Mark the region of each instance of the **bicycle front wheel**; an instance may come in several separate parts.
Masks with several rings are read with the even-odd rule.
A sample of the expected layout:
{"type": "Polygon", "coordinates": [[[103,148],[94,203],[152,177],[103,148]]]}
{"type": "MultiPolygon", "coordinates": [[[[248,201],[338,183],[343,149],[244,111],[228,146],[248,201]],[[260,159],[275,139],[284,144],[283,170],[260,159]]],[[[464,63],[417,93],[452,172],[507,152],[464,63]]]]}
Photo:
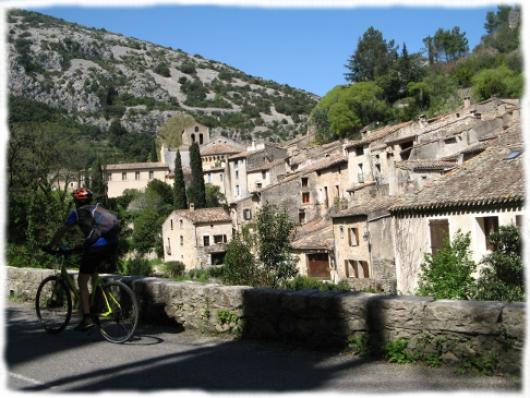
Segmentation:
{"type": "Polygon", "coordinates": [[[103,302],[100,309],[101,313],[98,316],[100,331],[103,337],[110,342],[115,343],[122,343],[128,341],[133,335],[138,324],[139,312],[138,304],[135,296],[132,290],[126,285],[119,281],[112,281],[102,285],[102,296],[103,302]]]}
{"type": "Polygon", "coordinates": [[[69,323],[72,313],[72,302],[70,292],[63,280],[58,276],[49,276],[41,282],[37,290],[35,303],[37,316],[44,328],[48,333],[55,334],[60,333],[69,323]]]}

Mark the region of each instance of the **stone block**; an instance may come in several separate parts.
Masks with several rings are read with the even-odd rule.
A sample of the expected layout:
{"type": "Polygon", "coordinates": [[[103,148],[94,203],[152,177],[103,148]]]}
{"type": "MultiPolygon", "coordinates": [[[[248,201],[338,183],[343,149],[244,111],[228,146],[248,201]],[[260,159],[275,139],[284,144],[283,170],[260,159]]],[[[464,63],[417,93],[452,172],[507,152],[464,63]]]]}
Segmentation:
{"type": "Polygon", "coordinates": [[[525,332],[525,303],[513,303],[505,305],[502,311],[502,327],[506,333],[507,337],[515,338],[522,341],[524,340],[525,332]]]}
{"type": "Polygon", "coordinates": [[[427,304],[434,300],[429,297],[405,296],[389,296],[385,297],[377,296],[369,302],[369,310],[370,324],[372,328],[395,328],[416,329],[420,330],[424,328],[424,314],[427,304]]]}
{"type": "Polygon", "coordinates": [[[501,312],[503,308],[503,304],[499,302],[491,302],[447,300],[439,300],[431,302],[426,305],[424,323],[426,329],[448,331],[472,334],[479,334],[498,335],[501,330],[501,312]]]}

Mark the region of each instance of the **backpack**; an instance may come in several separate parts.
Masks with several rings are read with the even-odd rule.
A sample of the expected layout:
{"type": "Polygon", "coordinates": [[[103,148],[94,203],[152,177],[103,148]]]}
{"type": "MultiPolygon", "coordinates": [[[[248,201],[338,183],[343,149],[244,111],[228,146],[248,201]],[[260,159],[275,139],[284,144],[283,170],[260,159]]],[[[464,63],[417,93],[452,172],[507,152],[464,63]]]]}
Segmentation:
{"type": "Polygon", "coordinates": [[[85,236],[85,245],[89,246],[96,242],[101,237],[110,238],[118,235],[120,222],[117,216],[97,203],[96,205],[84,205],[77,208],[78,223],[85,236]]]}

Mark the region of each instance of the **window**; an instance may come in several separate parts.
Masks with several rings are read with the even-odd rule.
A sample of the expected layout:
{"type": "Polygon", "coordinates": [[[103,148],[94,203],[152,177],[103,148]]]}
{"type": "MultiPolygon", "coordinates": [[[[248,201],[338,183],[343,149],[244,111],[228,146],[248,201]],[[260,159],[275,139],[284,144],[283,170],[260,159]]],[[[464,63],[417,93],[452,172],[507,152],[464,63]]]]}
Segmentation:
{"type": "Polygon", "coordinates": [[[262,183],[260,182],[258,183],[256,183],[256,185],[257,189],[261,189],[262,187],[262,183]]]}
{"type": "Polygon", "coordinates": [[[302,195],[302,203],[305,203],[306,204],[310,202],[310,193],[308,192],[303,192],[302,195]]]}
{"type": "Polygon", "coordinates": [[[191,134],[192,143],[195,143],[195,134],[191,134]]]}
{"type": "Polygon", "coordinates": [[[301,180],[302,187],[307,187],[308,185],[308,179],[307,177],[303,177],[301,180]]]}
{"type": "Polygon", "coordinates": [[[515,223],[517,228],[519,229],[522,234],[523,219],[523,216],[521,215],[516,215],[515,223]]]}
{"type": "Polygon", "coordinates": [[[199,134],[199,144],[202,145],[204,141],[203,134],[199,134]]]}
{"type": "Polygon", "coordinates": [[[486,246],[486,249],[490,251],[494,249],[493,244],[489,239],[490,234],[497,231],[499,226],[498,221],[498,216],[493,216],[489,217],[482,217],[476,218],[482,231],[483,232],[486,246]]]}
{"type": "Polygon", "coordinates": [[[364,150],[362,146],[360,147],[356,147],[355,150],[356,156],[360,156],[364,154],[364,150]]]}
{"type": "Polygon", "coordinates": [[[266,171],[262,171],[262,179],[265,180],[266,178],[266,171]]]}
{"type": "Polygon", "coordinates": [[[122,172],[122,181],[126,181],[127,179],[127,174],[126,172],[122,172]]]}
{"type": "Polygon", "coordinates": [[[140,180],[140,173],[141,172],[137,171],[135,173],[135,180],[140,180]]]}
{"type": "Polygon", "coordinates": [[[375,163],[375,166],[377,174],[381,174],[381,166],[378,162],[376,165],[375,163]]]}
{"type": "Polygon", "coordinates": [[[212,177],[211,173],[208,173],[207,176],[208,182],[211,183],[212,177]]]}
{"type": "Polygon", "coordinates": [[[360,163],[358,165],[358,181],[359,183],[363,183],[364,181],[363,169],[363,165],[364,164],[360,163]]]}
{"type": "Polygon", "coordinates": [[[429,223],[431,243],[431,253],[434,254],[438,251],[444,247],[444,242],[448,240],[449,236],[449,224],[447,219],[438,219],[436,220],[430,220],[429,223]]]}
{"type": "Polygon", "coordinates": [[[413,141],[408,141],[399,145],[400,150],[400,154],[401,160],[408,160],[410,156],[411,151],[413,146],[413,141]]]}
{"type": "Polygon", "coordinates": [[[152,180],[154,177],[154,171],[149,171],[149,180],[152,180]]]}
{"type": "Polygon", "coordinates": [[[166,251],[167,255],[171,255],[171,250],[170,239],[168,236],[167,240],[167,244],[166,251]]]}
{"type": "Polygon", "coordinates": [[[173,221],[171,218],[170,223],[170,229],[173,230],[174,228],[173,221]]]}
{"type": "Polygon", "coordinates": [[[210,236],[206,235],[204,236],[203,237],[203,244],[205,247],[209,246],[209,241],[210,243],[209,237],[210,236]]]}
{"type": "Polygon", "coordinates": [[[349,245],[352,246],[359,246],[359,229],[357,228],[349,228],[349,234],[348,232],[349,238],[349,245]]]}
{"type": "Polygon", "coordinates": [[[235,179],[239,179],[239,170],[235,170],[235,179]]]}
{"type": "Polygon", "coordinates": [[[345,260],[345,273],[347,278],[369,278],[369,269],[367,261],[345,260]]]}
{"type": "Polygon", "coordinates": [[[183,246],[184,242],[183,236],[181,234],[180,236],[180,245],[183,246]]]}
{"type": "Polygon", "coordinates": [[[238,197],[239,197],[240,193],[240,189],[239,185],[236,185],[235,188],[235,196],[238,197]]]}
{"type": "Polygon", "coordinates": [[[243,210],[243,218],[246,220],[250,220],[252,217],[251,209],[247,209],[249,208],[243,210]]]}
{"type": "Polygon", "coordinates": [[[342,226],[340,226],[339,230],[340,234],[340,238],[343,239],[344,237],[344,227],[342,226]]]}
{"type": "Polygon", "coordinates": [[[180,228],[181,230],[183,227],[183,220],[181,219],[179,220],[180,228]]]}
{"type": "Polygon", "coordinates": [[[218,244],[225,243],[227,242],[227,238],[226,235],[214,235],[214,244],[218,244]]]}
{"type": "Polygon", "coordinates": [[[195,132],[199,132],[199,127],[197,126],[195,126],[194,130],[195,132]]]}
{"type": "Polygon", "coordinates": [[[221,183],[223,180],[223,174],[220,174],[219,176],[220,178],[221,183]]]}

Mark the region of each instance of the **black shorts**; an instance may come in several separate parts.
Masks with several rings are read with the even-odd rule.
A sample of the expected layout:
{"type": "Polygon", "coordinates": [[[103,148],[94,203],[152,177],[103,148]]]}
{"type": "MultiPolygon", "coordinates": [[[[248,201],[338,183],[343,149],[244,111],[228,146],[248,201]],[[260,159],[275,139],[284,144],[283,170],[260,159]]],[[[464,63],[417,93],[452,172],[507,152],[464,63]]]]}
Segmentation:
{"type": "Polygon", "coordinates": [[[96,272],[112,272],[116,261],[117,245],[109,245],[103,247],[86,250],[82,255],[80,265],[80,273],[85,274],[92,274],[96,272]]]}

